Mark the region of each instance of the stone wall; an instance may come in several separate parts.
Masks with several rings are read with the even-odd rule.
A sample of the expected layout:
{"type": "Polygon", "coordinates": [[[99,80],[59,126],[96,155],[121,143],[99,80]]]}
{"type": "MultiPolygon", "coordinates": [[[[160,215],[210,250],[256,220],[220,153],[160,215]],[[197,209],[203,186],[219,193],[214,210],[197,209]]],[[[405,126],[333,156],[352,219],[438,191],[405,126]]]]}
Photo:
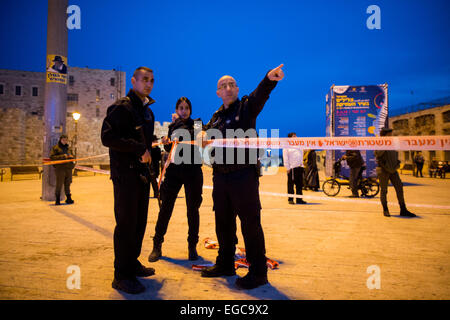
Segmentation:
{"type": "MultiPolygon", "coordinates": [[[[394,129],[393,134],[396,136],[405,135],[403,136],[428,135],[450,135],[450,118],[448,115],[450,111],[450,105],[445,105],[436,107],[391,117],[389,120],[390,127],[394,129]]],[[[444,161],[450,161],[450,151],[444,151],[423,151],[422,153],[426,161],[427,166],[431,160],[444,161]]],[[[399,152],[399,158],[404,163],[412,163],[414,149],[410,151],[399,152]]]]}
{"type": "MultiPolygon", "coordinates": [[[[0,69],[0,83],[3,87],[3,94],[0,94],[0,165],[13,165],[38,164],[42,163],[44,124],[43,118],[44,112],[45,73],[0,69]],[[16,86],[20,86],[21,94],[16,96],[16,86]],[[37,88],[37,92],[37,96],[33,96],[33,87],[37,88]]],[[[72,117],[72,113],[78,111],[81,115],[76,127],[77,142],[76,146],[78,158],[108,153],[108,149],[102,145],[100,137],[101,126],[108,107],[120,97],[126,95],[126,74],[122,71],[69,67],[67,90],[68,96],[66,126],[65,131],[68,135],[71,143],[75,142],[75,122],[72,117]]],[[[167,134],[169,122],[161,125],[158,121],[155,125],[155,134],[159,137],[167,134]]],[[[109,157],[91,159],[90,163],[109,163],[109,157]]]]}

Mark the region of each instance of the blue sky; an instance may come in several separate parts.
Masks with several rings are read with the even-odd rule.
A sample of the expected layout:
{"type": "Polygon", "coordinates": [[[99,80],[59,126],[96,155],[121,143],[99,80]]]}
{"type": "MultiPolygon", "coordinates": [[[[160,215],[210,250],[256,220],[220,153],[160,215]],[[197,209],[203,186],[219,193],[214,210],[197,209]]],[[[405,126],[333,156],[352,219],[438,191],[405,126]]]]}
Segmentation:
{"type": "MultiPolygon", "coordinates": [[[[127,72],[127,90],[130,86],[130,76],[137,66],[145,65],[154,69],[156,81],[152,96],[158,102],[152,106],[158,121],[169,121],[177,98],[187,96],[193,103],[193,117],[201,117],[206,123],[221,103],[215,92],[218,78],[225,74],[234,76],[240,88],[240,96],[251,92],[269,69],[284,63],[285,79],[278,84],[257,121],[257,128],[278,128],[282,136],[293,130],[300,136],[325,136],[325,95],[332,84],[341,85],[364,85],[389,83],[389,108],[397,108],[450,95],[450,21],[447,16],[450,11],[450,1],[408,1],[404,0],[388,1],[371,0],[323,1],[278,0],[240,1],[193,0],[189,1],[159,1],[69,0],[69,4],[77,4],[81,10],[81,30],[69,30],[68,60],[70,66],[110,69],[120,69],[127,72]],[[368,30],[366,8],[371,5],[378,5],[381,10],[381,30],[368,30]]],[[[0,39],[2,46],[0,53],[0,68],[36,71],[45,71],[47,1],[41,0],[16,1],[2,0],[0,15],[0,39]]]]}

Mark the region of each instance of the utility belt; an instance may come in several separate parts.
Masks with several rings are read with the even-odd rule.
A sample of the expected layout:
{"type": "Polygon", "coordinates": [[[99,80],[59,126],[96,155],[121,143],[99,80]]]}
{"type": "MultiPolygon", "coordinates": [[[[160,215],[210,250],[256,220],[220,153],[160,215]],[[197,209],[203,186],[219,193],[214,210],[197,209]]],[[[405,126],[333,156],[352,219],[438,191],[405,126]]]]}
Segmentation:
{"type": "Polygon", "coordinates": [[[132,162],[128,164],[124,164],[113,168],[113,164],[111,164],[111,172],[112,174],[114,170],[115,175],[120,176],[129,174],[133,175],[137,174],[142,182],[146,184],[150,183],[151,179],[151,175],[149,166],[146,164],[139,163],[135,162],[132,162]]]}

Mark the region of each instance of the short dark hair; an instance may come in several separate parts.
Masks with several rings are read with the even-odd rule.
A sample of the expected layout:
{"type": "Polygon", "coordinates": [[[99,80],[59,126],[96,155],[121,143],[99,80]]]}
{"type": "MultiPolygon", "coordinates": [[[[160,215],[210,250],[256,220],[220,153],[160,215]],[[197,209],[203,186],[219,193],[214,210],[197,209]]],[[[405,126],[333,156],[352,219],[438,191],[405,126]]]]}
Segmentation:
{"type": "Polygon", "coordinates": [[[186,97],[182,97],[178,99],[176,103],[176,110],[177,110],[180,103],[184,101],[185,102],[188,104],[190,111],[190,115],[192,115],[192,106],[190,100],[186,97]]]}
{"type": "Polygon", "coordinates": [[[140,70],[148,72],[153,73],[153,70],[147,67],[143,66],[139,67],[134,71],[133,76],[135,79],[140,70]]]}
{"type": "Polygon", "coordinates": [[[292,137],[297,134],[294,132],[290,132],[292,133],[288,133],[288,137],[292,137]]]}

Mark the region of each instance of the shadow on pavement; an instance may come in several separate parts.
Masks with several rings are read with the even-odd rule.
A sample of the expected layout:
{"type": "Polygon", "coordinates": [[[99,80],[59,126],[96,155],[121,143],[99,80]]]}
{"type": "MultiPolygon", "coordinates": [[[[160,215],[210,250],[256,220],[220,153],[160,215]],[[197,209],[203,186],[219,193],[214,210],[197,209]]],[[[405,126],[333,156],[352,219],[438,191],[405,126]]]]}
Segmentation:
{"type": "Polygon", "coordinates": [[[241,290],[236,287],[235,282],[238,276],[226,277],[227,285],[231,290],[235,291],[239,291],[258,299],[267,300],[290,300],[290,298],[276,288],[271,285],[270,280],[270,270],[268,274],[269,283],[254,289],[248,290],[241,290]]]}
{"type": "MultiPolygon", "coordinates": [[[[234,291],[240,291],[254,297],[258,299],[281,300],[290,300],[290,298],[271,285],[270,282],[271,270],[269,270],[268,275],[269,279],[269,283],[258,288],[250,290],[241,290],[236,287],[235,282],[238,276],[220,277],[226,280],[226,286],[230,289],[234,291]]],[[[213,262],[206,260],[199,256],[199,259],[194,261],[190,261],[186,259],[175,259],[167,257],[161,257],[161,261],[162,260],[184,267],[192,271],[192,264],[213,264],[213,262]]],[[[201,276],[199,271],[197,276],[201,276]]]]}
{"type": "Polygon", "coordinates": [[[111,289],[115,292],[111,294],[110,298],[117,298],[117,295],[124,299],[129,300],[163,300],[163,298],[159,296],[159,290],[163,287],[165,280],[159,281],[154,279],[148,278],[138,278],[139,281],[146,287],[146,291],[140,294],[129,294],[122,291],[111,289]]]}
{"type": "Polygon", "coordinates": [[[113,233],[112,232],[97,225],[76,215],[65,210],[59,206],[51,206],[50,208],[55,211],[62,215],[67,217],[80,224],[92,230],[97,232],[102,235],[108,238],[112,238],[113,237],[113,233]]]}

